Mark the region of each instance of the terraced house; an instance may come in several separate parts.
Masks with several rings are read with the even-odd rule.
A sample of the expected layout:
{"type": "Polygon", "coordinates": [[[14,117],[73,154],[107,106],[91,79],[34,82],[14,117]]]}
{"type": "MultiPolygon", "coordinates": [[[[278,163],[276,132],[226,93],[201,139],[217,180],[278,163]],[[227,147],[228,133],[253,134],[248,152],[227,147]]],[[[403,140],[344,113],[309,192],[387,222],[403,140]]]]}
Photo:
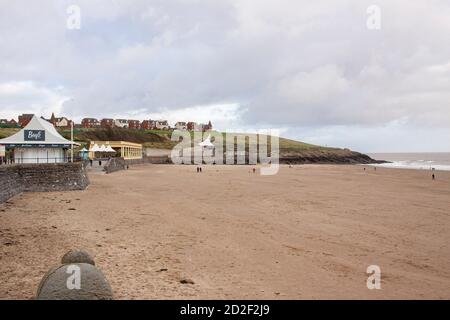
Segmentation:
{"type": "Polygon", "coordinates": [[[87,128],[95,128],[100,126],[100,122],[97,119],[93,118],[85,118],[83,119],[82,120],[82,124],[81,122],[82,127],[87,128]]]}

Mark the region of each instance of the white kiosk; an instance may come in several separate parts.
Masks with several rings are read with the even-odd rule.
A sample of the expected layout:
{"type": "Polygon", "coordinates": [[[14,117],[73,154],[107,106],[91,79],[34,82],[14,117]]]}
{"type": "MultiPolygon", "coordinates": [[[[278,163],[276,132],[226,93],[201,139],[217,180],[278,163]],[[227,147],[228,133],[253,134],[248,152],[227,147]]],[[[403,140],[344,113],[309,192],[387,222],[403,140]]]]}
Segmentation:
{"type": "Polygon", "coordinates": [[[9,137],[0,140],[0,145],[3,145],[13,153],[13,159],[16,164],[54,163],[59,163],[68,162],[71,154],[67,151],[74,145],[79,145],[79,144],[68,140],[61,136],[50,122],[38,117],[34,116],[27,126],[17,133],[9,137]]]}

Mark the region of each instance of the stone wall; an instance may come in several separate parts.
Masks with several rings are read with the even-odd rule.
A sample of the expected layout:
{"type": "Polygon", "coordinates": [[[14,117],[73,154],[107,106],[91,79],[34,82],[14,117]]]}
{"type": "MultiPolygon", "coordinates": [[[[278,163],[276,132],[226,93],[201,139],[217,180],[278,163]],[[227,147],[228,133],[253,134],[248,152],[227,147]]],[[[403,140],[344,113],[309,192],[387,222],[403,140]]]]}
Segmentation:
{"type": "Polygon", "coordinates": [[[0,203],[5,201],[14,196],[22,192],[37,192],[58,191],[83,190],[89,185],[89,181],[84,163],[78,162],[76,163],[46,164],[29,164],[5,166],[0,166],[0,203]]]}
{"type": "Polygon", "coordinates": [[[23,183],[16,166],[10,166],[2,165],[0,168],[0,203],[1,203],[16,195],[21,193],[24,191],[24,187],[23,183]]]}
{"type": "Polygon", "coordinates": [[[107,174],[117,171],[122,170],[124,170],[126,166],[125,160],[122,158],[110,158],[104,167],[104,171],[105,170],[107,174]]]}

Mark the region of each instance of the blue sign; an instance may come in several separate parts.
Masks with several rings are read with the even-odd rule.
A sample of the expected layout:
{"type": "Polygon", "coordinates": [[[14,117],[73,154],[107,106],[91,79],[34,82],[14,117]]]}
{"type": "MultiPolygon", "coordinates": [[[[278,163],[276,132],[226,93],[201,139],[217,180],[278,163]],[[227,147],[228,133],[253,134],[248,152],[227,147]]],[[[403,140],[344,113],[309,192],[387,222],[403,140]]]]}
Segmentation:
{"type": "Polygon", "coordinates": [[[66,148],[66,149],[71,147],[71,145],[69,144],[7,144],[5,145],[9,148],[66,148]]]}
{"type": "Polygon", "coordinates": [[[24,130],[24,140],[27,141],[45,141],[45,131],[43,130],[24,130]]]}

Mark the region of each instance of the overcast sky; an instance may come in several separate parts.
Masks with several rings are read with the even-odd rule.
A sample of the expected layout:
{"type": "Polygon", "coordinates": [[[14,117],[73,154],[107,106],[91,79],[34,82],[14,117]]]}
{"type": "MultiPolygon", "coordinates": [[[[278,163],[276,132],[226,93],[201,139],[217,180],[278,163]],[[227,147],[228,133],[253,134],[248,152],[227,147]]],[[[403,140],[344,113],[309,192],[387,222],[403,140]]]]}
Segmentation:
{"type": "Polygon", "coordinates": [[[34,113],[48,117],[53,112],[79,120],[84,117],[166,118],[170,121],[212,121],[217,129],[233,131],[271,128],[280,129],[283,136],[323,145],[345,147],[365,152],[450,151],[450,0],[389,0],[383,1],[347,0],[310,1],[290,0],[159,0],[103,0],[68,1],[58,0],[0,0],[0,118],[16,117],[20,113],[34,113]],[[81,29],[67,29],[67,20],[73,17],[66,9],[71,5],[78,5],[81,11],[81,29]],[[380,29],[368,29],[367,20],[373,22],[374,15],[366,11],[373,3],[381,9],[380,29]]]}

